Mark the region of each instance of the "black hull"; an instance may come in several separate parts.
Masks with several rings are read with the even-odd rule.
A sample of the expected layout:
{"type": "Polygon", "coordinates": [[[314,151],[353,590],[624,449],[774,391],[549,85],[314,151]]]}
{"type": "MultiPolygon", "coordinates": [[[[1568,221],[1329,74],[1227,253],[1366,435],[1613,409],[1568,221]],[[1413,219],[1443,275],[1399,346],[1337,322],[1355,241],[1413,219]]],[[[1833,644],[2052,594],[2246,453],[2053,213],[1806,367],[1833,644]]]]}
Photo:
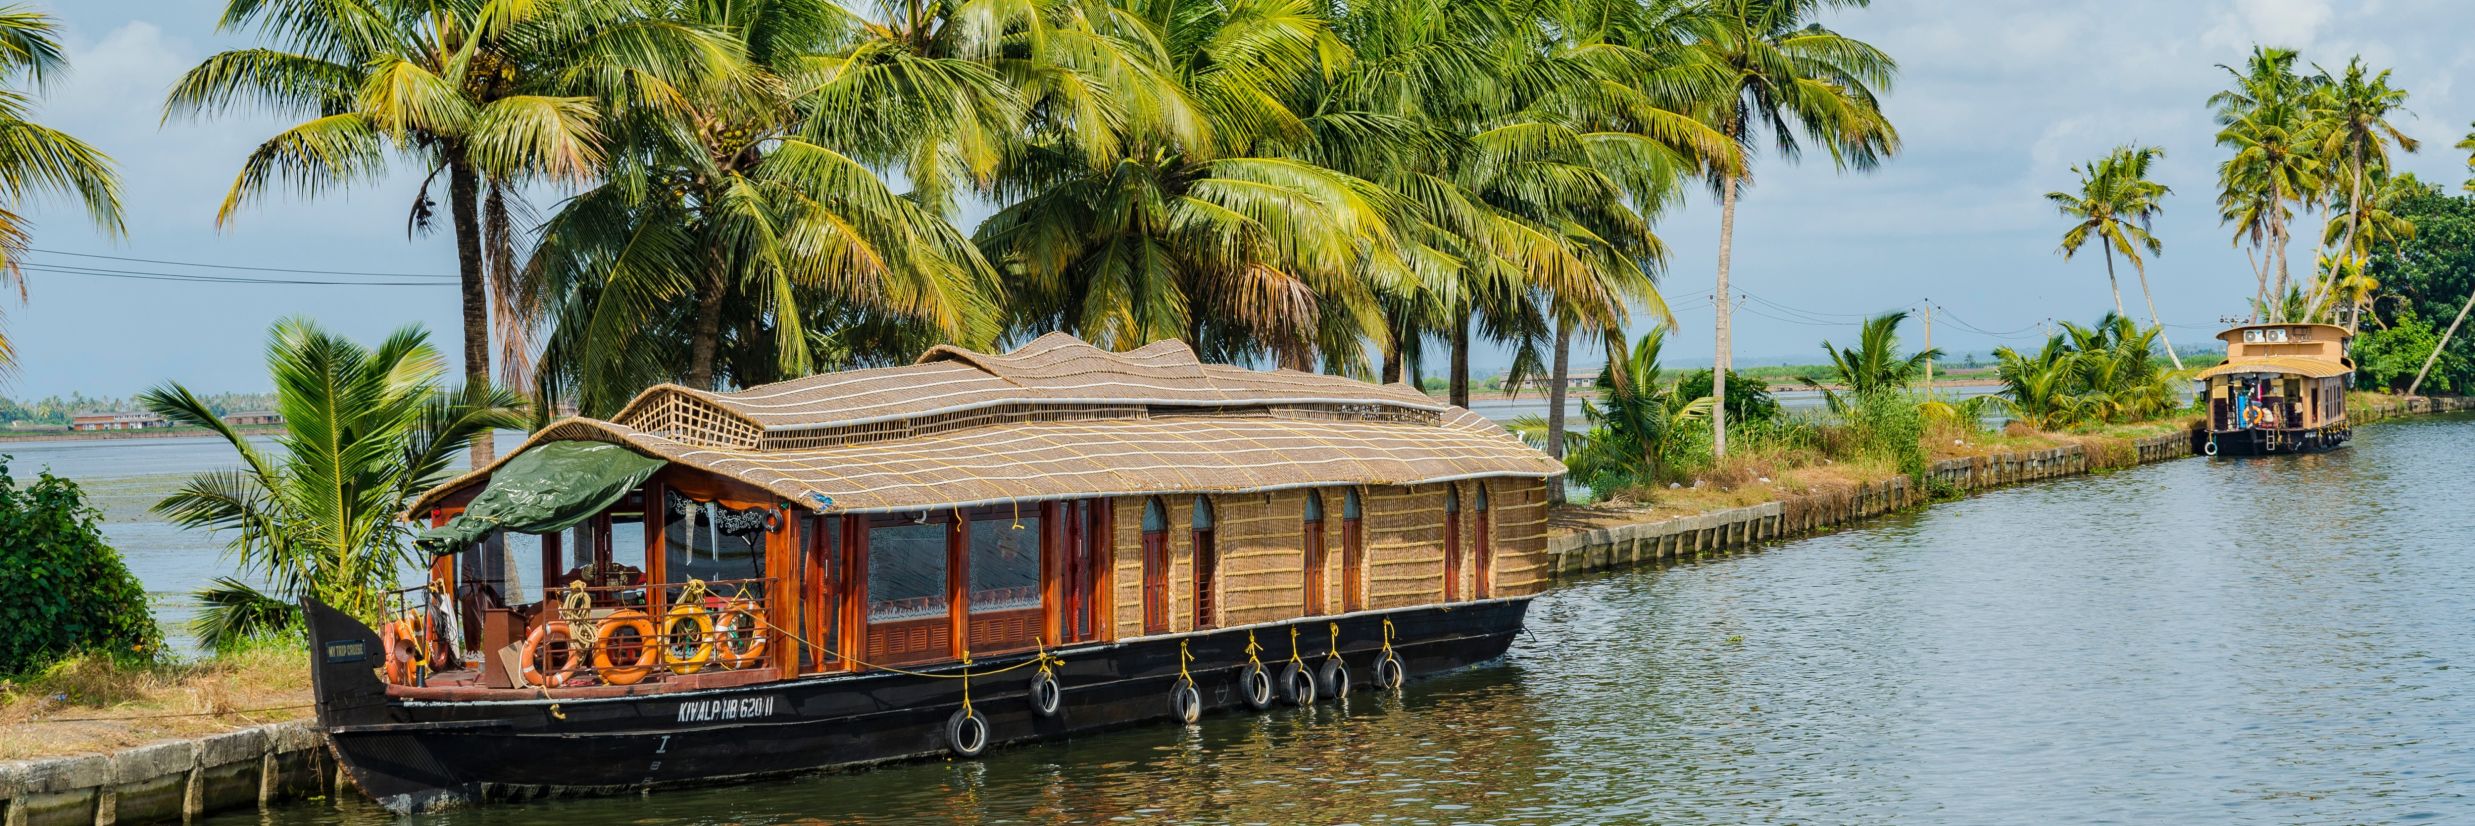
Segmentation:
{"type": "MultiPolygon", "coordinates": [[[[355,647],[374,653],[376,634],[350,618],[315,604],[309,606],[319,720],[344,767],[363,791],[390,811],[415,812],[481,801],[615,793],[729,782],[948,755],[945,726],[965,700],[960,667],[929,669],[930,676],[883,672],[822,675],[744,686],[616,698],[428,702],[389,697],[355,647]]],[[[1171,695],[1181,680],[1181,650],[1206,711],[1245,706],[1239,687],[1250,638],[1261,644],[1260,658],[1276,675],[1289,660],[1294,627],[1299,657],[1311,671],[1323,665],[1336,635],[1353,687],[1372,687],[1387,619],[1393,624],[1391,648],[1411,678],[1453,670],[1499,658],[1520,630],[1530,597],[1438,605],[1069,647],[1055,651],[1063,701],[1056,716],[1038,716],[1029,701],[1030,667],[989,674],[1030,659],[1027,654],[975,662],[968,700],[987,721],[995,745],[1172,719],[1171,695]]]]}
{"type": "Polygon", "coordinates": [[[2342,426],[2305,430],[2283,430],[2249,429],[2204,433],[2201,447],[2203,454],[2211,456],[2248,456],[2314,452],[2339,448],[2351,438],[2351,428],[2342,426]]]}

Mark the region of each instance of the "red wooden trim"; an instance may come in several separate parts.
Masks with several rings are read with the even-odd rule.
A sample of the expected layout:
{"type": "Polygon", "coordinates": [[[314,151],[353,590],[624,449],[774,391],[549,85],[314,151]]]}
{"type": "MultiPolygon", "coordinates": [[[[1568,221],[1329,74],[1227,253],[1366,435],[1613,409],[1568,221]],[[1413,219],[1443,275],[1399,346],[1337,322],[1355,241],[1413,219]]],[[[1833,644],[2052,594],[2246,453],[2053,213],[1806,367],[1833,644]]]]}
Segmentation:
{"type": "Polygon", "coordinates": [[[949,656],[958,660],[968,656],[968,545],[966,529],[969,518],[958,510],[947,523],[948,583],[948,616],[950,648],[949,656]]]}

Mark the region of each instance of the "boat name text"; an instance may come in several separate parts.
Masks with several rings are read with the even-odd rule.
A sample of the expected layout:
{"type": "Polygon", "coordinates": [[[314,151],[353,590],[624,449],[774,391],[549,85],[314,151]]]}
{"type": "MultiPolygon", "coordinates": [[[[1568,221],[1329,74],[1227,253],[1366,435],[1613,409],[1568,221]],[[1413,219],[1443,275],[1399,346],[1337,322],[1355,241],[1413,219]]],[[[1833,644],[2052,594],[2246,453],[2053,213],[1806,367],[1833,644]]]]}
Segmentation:
{"type": "Polygon", "coordinates": [[[775,697],[771,696],[683,702],[678,706],[677,722],[704,722],[758,718],[773,715],[775,708],[775,697]]]}

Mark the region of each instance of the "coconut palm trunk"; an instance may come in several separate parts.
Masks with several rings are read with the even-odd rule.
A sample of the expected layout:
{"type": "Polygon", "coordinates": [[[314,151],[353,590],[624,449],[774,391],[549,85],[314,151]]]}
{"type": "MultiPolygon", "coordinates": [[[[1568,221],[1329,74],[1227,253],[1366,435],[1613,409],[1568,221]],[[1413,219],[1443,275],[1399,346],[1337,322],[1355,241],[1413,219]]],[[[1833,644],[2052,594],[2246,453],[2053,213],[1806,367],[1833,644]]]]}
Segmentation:
{"type": "Polygon", "coordinates": [[[2470,292],[2469,297],[2430,353],[2407,390],[2407,395],[2412,396],[2417,394],[2421,384],[2435,364],[2438,358],[2468,315],[2470,310],[2475,310],[2475,292],[2470,292]]]}
{"type": "Polygon", "coordinates": [[[690,362],[682,382],[691,389],[714,390],[717,354],[727,282],[722,261],[717,251],[706,254],[706,272],[698,294],[698,303],[690,345],[690,362]]]}
{"type": "Polygon", "coordinates": [[[1453,322],[1449,376],[1449,400],[1452,405],[1467,408],[1471,402],[1470,373],[1471,347],[1472,343],[1470,314],[1464,312],[1457,315],[1453,322]]]}
{"type": "Polygon", "coordinates": [[[2135,262],[2135,274],[2139,282],[2146,306],[2154,325],[2158,332],[2160,344],[2165,350],[2174,369],[2180,371],[2184,369],[2168,337],[2160,316],[2155,307],[2153,296],[2145,276],[2145,267],[2135,262]]]}
{"type": "MultiPolygon", "coordinates": [[[[1567,421],[1566,410],[1570,369],[1570,349],[1573,324],[1570,318],[1558,317],[1547,395],[1548,401],[1546,451],[1549,455],[1558,459],[1564,458],[1567,421]]],[[[1566,499],[1563,484],[1550,483],[1547,497],[1551,504],[1563,504],[1566,499]]]]}
{"type": "MultiPolygon", "coordinates": [[[[486,277],[481,241],[482,229],[479,215],[480,185],[478,172],[460,157],[460,147],[450,147],[449,152],[459,155],[449,161],[450,207],[458,256],[464,371],[464,383],[470,392],[491,387],[489,367],[489,312],[490,292],[486,277]]],[[[470,442],[469,460],[472,468],[480,468],[494,459],[494,442],[486,433],[470,442]]]]}
{"type": "MultiPolygon", "coordinates": [[[[1738,198],[1739,181],[1735,175],[1723,175],[1721,183],[1721,221],[1714,294],[1716,350],[1714,356],[1713,399],[1727,398],[1727,378],[1732,366],[1731,338],[1731,308],[1729,279],[1731,263],[1733,228],[1738,198]]],[[[1727,419],[1726,404],[1714,404],[1712,411],[1714,457],[1724,458],[1726,454],[1727,419]]]]}
{"type": "Polygon", "coordinates": [[[2116,274],[2112,252],[2112,246],[2104,246],[2104,251],[2109,281],[2109,286],[2117,315],[2127,317],[2127,313],[2120,294],[2119,284],[2116,274]]]}

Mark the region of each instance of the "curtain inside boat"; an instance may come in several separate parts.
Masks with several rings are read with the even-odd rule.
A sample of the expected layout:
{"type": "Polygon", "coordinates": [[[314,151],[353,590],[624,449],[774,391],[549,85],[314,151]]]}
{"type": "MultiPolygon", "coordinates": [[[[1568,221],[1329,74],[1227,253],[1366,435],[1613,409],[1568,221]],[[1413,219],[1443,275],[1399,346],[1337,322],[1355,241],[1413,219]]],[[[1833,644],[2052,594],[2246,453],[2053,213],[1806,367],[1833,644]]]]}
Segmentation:
{"type": "Polygon", "coordinates": [[[587,441],[557,441],[536,446],[512,458],[493,472],[487,486],[460,514],[441,526],[420,532],[415,545],[433,554],[453,553],[478,541],[497,529],[526,533],[548,533],[567,529],[609,508],[642,484],[667,463],[615,444],[587,441]]]}

